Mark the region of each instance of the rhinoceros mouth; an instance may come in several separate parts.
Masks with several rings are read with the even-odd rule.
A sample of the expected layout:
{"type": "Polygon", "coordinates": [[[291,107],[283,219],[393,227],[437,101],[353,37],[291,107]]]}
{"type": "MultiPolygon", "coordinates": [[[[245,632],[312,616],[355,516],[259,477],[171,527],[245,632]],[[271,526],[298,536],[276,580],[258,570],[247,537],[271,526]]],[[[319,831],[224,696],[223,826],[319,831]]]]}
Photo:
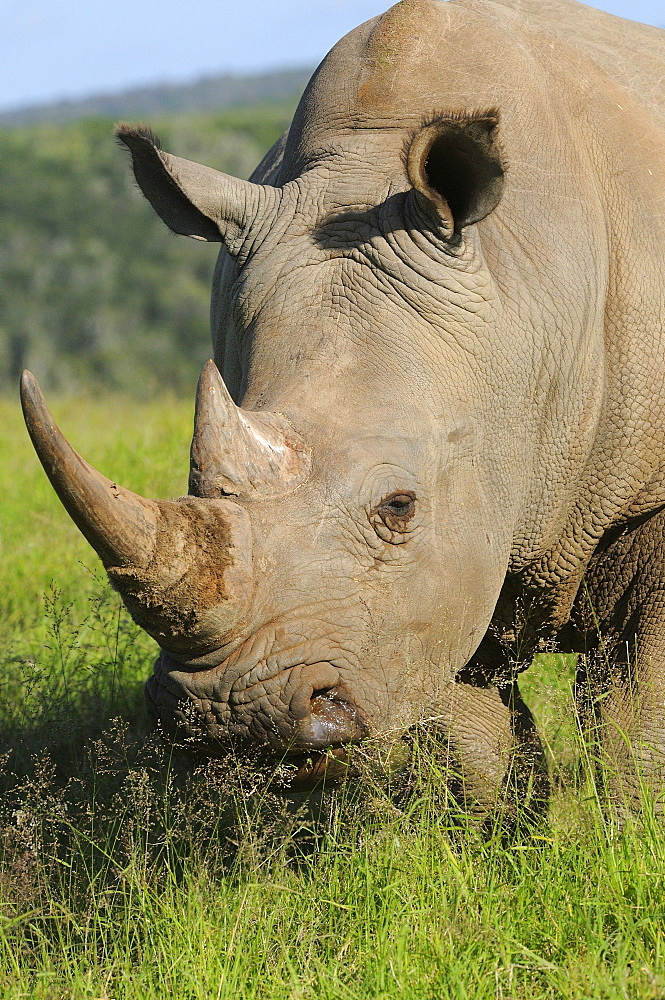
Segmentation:
{"type": "MultiPolygon", "coordinates": [[[[191,701],[182,700],[174,705],[169,717],[164,718],[163,705],[157,705],[154,678],[146,684],[146,702],[149,714],[172,746],[198,766],[209,760],[235,757],[240,765],[244,763],[265,776],[266,788],[285,793],[317,790],[341,785],[347,780],[357,777],[358,771],[352,760],[353,747],[360,745],[362,738],[322,749],[309,749],[295,743],[279,746],[266,742],[261,744],[238,736],[211,721],[209,713],[204,713],[191,701]]],[[[346,702],[341,710],[352,714],[353,708],[346,702]]]]}
{"type": "Polygon", "coordinates": [[[245,683],[238,677],[232,682],[223,664],[211,671],[182,671],[182,665],[163,651],[145,687],[146,706],[149,714],[175,748],[199,758],[233,755],[254,760],[264,771],[277,770],[297,785],[344,780],[349,771],[347,748],[359,744],[371,733],[370,722],[340,679],[340,670],[329,660],[312,663],[293,663],[257,680],[257,664],[242,675],[250,679],[245,683]],[[314,677],[322,677],[328,686],[316,687],[314,677]],[[265,687],[271,689],[270,698],[265,695],[265,687]],[[254,699],[255,689],[263,693],[254,699]]]}

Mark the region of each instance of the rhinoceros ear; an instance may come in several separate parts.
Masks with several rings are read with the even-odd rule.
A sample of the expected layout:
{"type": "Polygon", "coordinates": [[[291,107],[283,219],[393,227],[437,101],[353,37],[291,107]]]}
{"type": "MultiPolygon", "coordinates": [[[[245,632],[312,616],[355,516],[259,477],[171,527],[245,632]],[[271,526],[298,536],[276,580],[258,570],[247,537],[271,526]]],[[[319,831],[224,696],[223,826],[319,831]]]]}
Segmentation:
{"type": "Polygon", "coordinates": [[[247,182],[198,163],[169,154],[162,150],[156,137],[150,130],[142,126],[134,127],[122,123],[115,128],[116,137],[130,149],[135,177],[142,191],[160,217],[174,232],[204,241],[224,242],[231,255],[237,252],[239,243],[256,215],[277,204],[280,195],[277,189],[247,182]]]}
{"type": "Polygon", "coordinates": [[[506,169],[496,137],[499,116],[497,110],[466,116],[440,116],[424,124],[412,139],[407,152],[407,167],[409,179],[415,189],[435,205],[452,232],[459,233],[463,228],[481,220],[495,208],[501,197],[506,169]]]}

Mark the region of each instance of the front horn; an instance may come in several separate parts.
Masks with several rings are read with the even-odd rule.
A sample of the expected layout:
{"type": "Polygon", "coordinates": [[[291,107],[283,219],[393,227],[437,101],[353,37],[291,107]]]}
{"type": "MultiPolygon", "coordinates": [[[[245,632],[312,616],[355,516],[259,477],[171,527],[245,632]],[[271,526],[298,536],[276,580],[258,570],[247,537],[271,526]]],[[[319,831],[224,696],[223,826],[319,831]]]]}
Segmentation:
{"type": "Polygon", "coordinates": [[[27,428],[38,456],[53,487],[70,516],[102,560],[113,586],[117,589],[134,620],[170,652],[191,656],[219,648],[235,634],[252,594],[251,529],[247,512],[231,500],[201,500],[191,495],[174,501],[148,501],[106,478],[81,458],[66,440],[51,417],[35,378],[27,370],[21,377],[21,399],[27,428]]]}
{"type": "Polygon", "coordinates": [[[52,418],[36,379],[29,371],[23,371],[20,384],[21,400],[26,425],[36,452],[55,491],[72,519],[106,566],[146,565],[152,556],[155,544],[158,510],[156,502],[146,500],[106,478],[91,466],[69,445],[52,418]]]}

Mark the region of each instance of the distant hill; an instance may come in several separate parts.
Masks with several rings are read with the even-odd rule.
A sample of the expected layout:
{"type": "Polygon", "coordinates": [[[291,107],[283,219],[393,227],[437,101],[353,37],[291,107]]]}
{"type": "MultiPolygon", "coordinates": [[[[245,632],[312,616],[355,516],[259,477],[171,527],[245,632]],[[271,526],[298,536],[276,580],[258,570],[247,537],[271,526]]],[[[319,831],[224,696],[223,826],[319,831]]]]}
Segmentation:
{"type": "Polygon", "coordinates": [[[255,75],[235,75],[227,74],[203,77],[193,82],[184,84],[158,84],[111,93],[95,95],[79,100],[67,100],[54,103],[26,106],[0,113],[0,125],[7,127],[21,126],[39,123],[63,123],[89,118],[119,119],[129,117],[160,117],[193,113],[209,113],[228,108],[269,103],[282,103],[296,99],[303,90],[312,72],[312,68],[292,68],[255,75]]]}

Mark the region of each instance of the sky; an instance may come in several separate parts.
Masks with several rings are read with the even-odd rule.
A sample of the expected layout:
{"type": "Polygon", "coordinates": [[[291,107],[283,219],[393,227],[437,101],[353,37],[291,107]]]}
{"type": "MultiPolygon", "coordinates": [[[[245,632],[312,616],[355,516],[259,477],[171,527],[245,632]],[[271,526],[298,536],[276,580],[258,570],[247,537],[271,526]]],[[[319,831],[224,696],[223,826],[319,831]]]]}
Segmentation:
{"type": "MultiPolygon", "coordinates": [[[[356,25],[386,10],[392,0],[95,0],[0,0],[0,36],[2,40],[0,66],[0,109],[119,90],[138,85],[165,82],[185,82],[206,74],[253,71],[278,67],[316,64],[338,39],[356,25]]],[[[633,19],[665,27],[665,0],[598,0],[590,5],[633,19]]]]}

